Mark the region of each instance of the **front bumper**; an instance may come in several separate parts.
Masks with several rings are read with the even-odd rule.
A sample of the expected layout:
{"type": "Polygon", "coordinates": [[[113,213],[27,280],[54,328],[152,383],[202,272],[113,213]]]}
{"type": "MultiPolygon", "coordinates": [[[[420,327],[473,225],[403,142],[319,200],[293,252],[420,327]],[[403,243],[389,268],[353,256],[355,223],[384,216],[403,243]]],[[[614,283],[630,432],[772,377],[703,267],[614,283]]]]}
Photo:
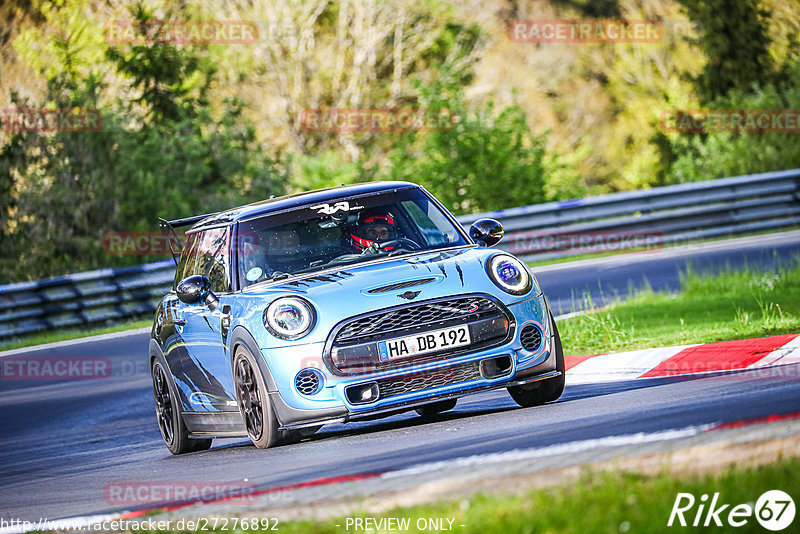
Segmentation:
{"type": "MultiPolygon", "coordinates": [[[[325,372],[325,386],[320,393],[311,397],[301,395],[292,388],[269,393],[282,429],[292,429],[378,417],[408,410],[424,404],[556,377],[560,375],[552,352],[553,334],[544,297],[540,295],[508,306],[516,322],[514,336],[503,345],[421,365],[362,375],[342,377],[325,372]],[[351,402],[347,394],[354,388],[373,383],[392,385],[392,394],[367,403],[351,402]],[[525,350],[520,340],[520,333],[527,324],[536,324],[544,334],[539,348],[534,351],[525,350]],[[486,372],[484,362],[506,361],[510,364],[507,372],[486,372]],[[418,387],[420,382],[430,381],[430,386],[418,387]],[[457,374],[468,368],[472,374],[457,374]],[[476,375],[474,369],[477,364],[480,373],[476,375]]],[[[278,384],[287,384],[281,379],[278,384]]]]}
{"type": "Polygon", "coordinates": [[[356,412],[345,412],[341,415],[335,415],[318,419],[299,421],[281,425],[280,430],[290,430],[321,425],[343,423],[347,422],[388,416],[397,413],[401,413],[429,403],[461,397],[495,389],[527,384],[560,376],[562,372],[555,370],[524,377],[515,377],[511,380],[507,380],[500,384],[494,384],[469,388],[458,392],[430,394],[423,399],[412,400],[381,407],[376,407],[356,412]]]}

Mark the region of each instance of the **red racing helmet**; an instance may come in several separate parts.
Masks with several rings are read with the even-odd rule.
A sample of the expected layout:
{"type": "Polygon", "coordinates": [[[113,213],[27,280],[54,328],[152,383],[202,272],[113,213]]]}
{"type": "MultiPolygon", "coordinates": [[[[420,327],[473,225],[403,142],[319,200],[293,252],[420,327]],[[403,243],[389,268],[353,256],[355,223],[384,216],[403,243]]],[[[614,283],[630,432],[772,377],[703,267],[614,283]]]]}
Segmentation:
{"type": "Polygon", "coordinates": [[[396,239],[397,232],[395,220],[391,213],[381,210],[370,210],[360,213],[355,229],[350,235],[354,246],[359,250],[363,250],[374,244],[396,239]]]}

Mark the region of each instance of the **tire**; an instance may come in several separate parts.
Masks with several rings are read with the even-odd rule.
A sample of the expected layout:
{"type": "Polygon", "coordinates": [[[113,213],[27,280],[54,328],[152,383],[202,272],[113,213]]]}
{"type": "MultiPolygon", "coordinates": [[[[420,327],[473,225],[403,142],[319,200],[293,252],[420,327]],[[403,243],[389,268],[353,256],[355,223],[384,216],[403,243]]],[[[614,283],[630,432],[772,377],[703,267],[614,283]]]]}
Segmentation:
{"type": "Polygon", "coordinates": [[[433,403],[424,405],[417,408],[415,410],[421,417],[429,417],[453,409],[457,403],[457,399],[450,399],[448,400],[440,401],[433,403]]]}
{"type": "Polygon", "coordinates": [[[205,450],[209,449],[212,443],[212,439],[190,439],[185,424],[180,414],[180,402],[172,382],[169,378],[169,372],[165,364],[157,359],[151,365],[151,375],[153,383],[153,390],[157,421],[163,439],[170,452],[175,455],[205,450]]]}
{"type": "Polygon", "coordinates": [[[549,313],[549,320],[554,333],[553,349],[556,357],[556,370],[562,372],[560,376],[545,380],[518,386],[514,386],[507,388],[509,393],[516,403],[523,407],[531,407],[540,405],[557,400],[563,392],[565,381],[565,367],[563,349],[559,333],[551,313],[549,313]]]}
{"type": "Polygon", "coordinates": [[[272,408],[266,385],[259,367],[253,357],[243,345],[239,345],[236,349],[233,364],[234,378],[237,402],[246,427],[249,438],[257,448],[265,449],[276,444],[280,436],[278,429],[279,424],[272,408]]]}

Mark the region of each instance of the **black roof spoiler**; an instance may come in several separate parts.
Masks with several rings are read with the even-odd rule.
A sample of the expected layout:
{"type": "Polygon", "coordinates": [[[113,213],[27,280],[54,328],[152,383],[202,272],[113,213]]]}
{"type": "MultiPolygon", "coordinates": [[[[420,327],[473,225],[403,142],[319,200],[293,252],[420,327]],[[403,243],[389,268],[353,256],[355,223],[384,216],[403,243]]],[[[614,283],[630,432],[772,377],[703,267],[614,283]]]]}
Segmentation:
{"type": "Polygon", "coordinates": [[[170,221],[167,221],[163,219],[159,219],[163,226],[166,222],[166,224],[174,229],[175,228],[190,226],[206,218],[218,213],[210,213],[208,214],[200,215],[183,218],[170,221]]]}

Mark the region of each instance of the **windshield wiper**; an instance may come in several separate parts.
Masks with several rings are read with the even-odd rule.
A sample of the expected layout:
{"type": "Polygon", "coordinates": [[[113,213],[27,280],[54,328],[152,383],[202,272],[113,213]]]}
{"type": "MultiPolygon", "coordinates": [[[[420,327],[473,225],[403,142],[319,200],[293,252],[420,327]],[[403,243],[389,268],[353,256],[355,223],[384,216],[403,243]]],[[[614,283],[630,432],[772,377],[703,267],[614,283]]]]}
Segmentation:
{"type": "Polygon", "coordinates": [[[344,265],[352,263],[358,263],[362,261],[366,261],[383,257],[391,257],[400,254],[406,254],[421,251],[403,249],[399,249],[388,252],[384,252],[367,255],[357,254],[345,255],[348,257],[335,258],[327,263],[300,269],[291,273],[282,273],[270,279],[270,281],[275,281],[282,280],[302,274],[325,269],[339,265],[344,265]]]}
{"type": "Polygon", "coordinates": [[[355,255],[356,257],[344,259],[334,259],[327,263],[313,266],[301,269],[294,272],[293,275],[304,273],[312,272],[317,270],[321,270],[338,265],[343,265],[359,261],[363,257],[360,255],[355,255]]]}

